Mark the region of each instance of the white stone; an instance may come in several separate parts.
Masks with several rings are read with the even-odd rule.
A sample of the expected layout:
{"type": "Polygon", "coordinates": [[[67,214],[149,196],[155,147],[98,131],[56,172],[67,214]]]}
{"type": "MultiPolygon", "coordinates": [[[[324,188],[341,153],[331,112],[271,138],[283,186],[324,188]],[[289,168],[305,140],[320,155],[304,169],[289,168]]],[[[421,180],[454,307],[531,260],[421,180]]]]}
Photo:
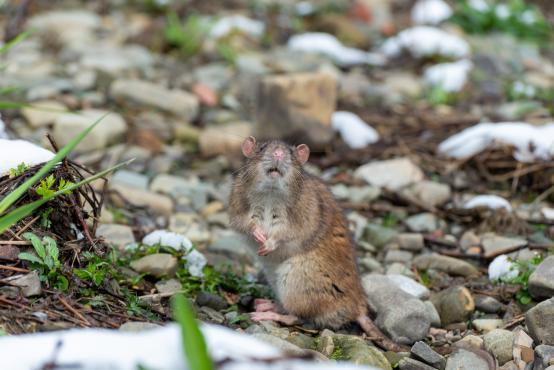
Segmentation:
{"type": "Polygon", "coordinates": [[[355,171],[354,176],[357,178],[365,180],[368,183],[374,186],[383,187],[393,190],[398,190],[403,187],[422,180],[424,176],[420,168],[413,163],[409,158],[395,158],[395,159],[380,161],[375,161],[361,166],[355,171]]]}

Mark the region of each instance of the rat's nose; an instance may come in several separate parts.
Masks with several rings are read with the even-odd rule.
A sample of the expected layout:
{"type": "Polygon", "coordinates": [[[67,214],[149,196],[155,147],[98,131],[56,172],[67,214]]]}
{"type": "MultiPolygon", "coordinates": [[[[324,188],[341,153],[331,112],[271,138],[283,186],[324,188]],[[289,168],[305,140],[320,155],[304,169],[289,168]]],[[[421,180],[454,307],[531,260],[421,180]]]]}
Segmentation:
{"type": "Polygon", "coordinates": [[[278,148],[274,150],[273,155],[273,159],[277,161],[282,161],[284,157],[284,151],[280,148],[278,148]]]}

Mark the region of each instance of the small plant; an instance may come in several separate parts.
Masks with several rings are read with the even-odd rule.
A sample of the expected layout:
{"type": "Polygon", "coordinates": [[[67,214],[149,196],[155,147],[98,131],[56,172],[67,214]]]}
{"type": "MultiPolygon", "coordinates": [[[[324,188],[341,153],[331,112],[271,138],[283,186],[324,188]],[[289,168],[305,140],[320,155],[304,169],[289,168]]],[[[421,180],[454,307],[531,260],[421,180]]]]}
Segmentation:
{"type": "Polygon", "coordinates": [[[73,269],[74,274],[82,280],[92,282],[95,286],[99,287],[104,280],[105,276],[111,269],[111,265],[107,262],[102,260],[97,256],[93,256],[87,264],[86,268],[82,269],[73,269]]]}
{"type": "Polygon", "coordinates": [[[61,273],[61,264],[59,260],[59,250],[55,241],[55,240],[45,235],[41,241],[35,234],[29,232],[24,234],[23,233],[23,238],[31,242],[35,252],[34,254],[25,252],[19,254],[18,257],[21,260],[25,260],[31,262],[31,267],[39,271],[41,281],[46,282],[50,285],[53,286],[62,291],[67,291],[69,283],[67,278],[61,273]]]}
{"type": "Polygon", "coordinates": [[[9,170],[9,178],[13,178],[17,177],[21,175],[25,172],[31,168],[26,164],[23,162],[20,164],[15,168],[13,168],[9,170]]]}
{"type": "Polygon", "coordinates": [[[63,193],[61,194],[66,194],[71,191],[67,189],[75,184],[71,181],[67,181],[63,178],[59,180],[58,185],[56,190],[54,187],[56,180],[53,175],[50,175],[44,179],[40,181],[40,185],[36,189],[37,194],[42,196],[43,198],[47,198],[52,196],[57,190],[63,193]]]}
{"type": "Polygon", "coordinates": [[[202,46],[208,30],[206,22],[200,16],[193,14],[188,16],[184,23],[182,23],[178,16],[174,11],[167,16],[166,25],[164,32],[165,38],[169,44],[176,47],[184,55],[188,57],[192,56],[198,53],[202,46]]]}
{"type": "Polygon", "coordinates": [[[40,223],[43,228],[48,229],[51,227],[51,223],[50,216],[53,211],[53,207],[49,207],[45,209],[44,209],[39,212],[40,218],[40,223]]]}
{"type": "Polygon", "coordinates": [[[533,300],[528,290],[528,282],[530,275],[534,272],[536,268],[544,259],[543,255],[538,255],[529,260],[519,261],[513,261],[513,269],[515,269],[519,272],[517,276],[512,278],[505,281],[512,284],[520,285],[520,290],[516,294],[516,298],[520,303],[524,305],[528,304],[533,300]]]}
{"type": "Polygon", "coordinates": [[[343,350],[342,347],[338,346],[336,346],[333,351],[329,358],[334,360],[337,361],[347,360],[348,359],[345,355],[343,350]]]}
{"type": "Polygon", "coordinates": [[[452,105],[458,101],[458,94],[453,92],[446,91],[446,90],[439,86],[435,86],[428,89],[425,96],[426,100],[433,106],[440,105],[452,105]]]}

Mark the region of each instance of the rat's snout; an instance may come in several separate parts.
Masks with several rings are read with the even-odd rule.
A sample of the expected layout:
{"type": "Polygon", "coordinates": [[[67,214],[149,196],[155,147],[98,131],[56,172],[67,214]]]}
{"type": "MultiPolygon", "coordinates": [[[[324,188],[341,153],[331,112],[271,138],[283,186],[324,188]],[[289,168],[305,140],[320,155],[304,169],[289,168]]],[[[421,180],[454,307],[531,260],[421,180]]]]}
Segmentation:
{"type": "Polygon", "coordinates": [[[273,152],[272,154],[273,160],[278,161],[282,161],[284,158],[284,153],[283,149],[280,148],[276,148],[273,152]]]}

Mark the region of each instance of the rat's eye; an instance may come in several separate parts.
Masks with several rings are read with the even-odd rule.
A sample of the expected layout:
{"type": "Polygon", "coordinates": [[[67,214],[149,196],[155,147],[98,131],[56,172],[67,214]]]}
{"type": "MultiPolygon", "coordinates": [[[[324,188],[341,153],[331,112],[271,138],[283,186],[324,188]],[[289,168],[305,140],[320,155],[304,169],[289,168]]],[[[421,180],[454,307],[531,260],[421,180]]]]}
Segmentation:
{"type": "Polygon", "coordinates": [[[268,144],[266,143],[262,143],[264,144],[261,144],[258,151],[260,152],[264,151],[268,144]]]}

